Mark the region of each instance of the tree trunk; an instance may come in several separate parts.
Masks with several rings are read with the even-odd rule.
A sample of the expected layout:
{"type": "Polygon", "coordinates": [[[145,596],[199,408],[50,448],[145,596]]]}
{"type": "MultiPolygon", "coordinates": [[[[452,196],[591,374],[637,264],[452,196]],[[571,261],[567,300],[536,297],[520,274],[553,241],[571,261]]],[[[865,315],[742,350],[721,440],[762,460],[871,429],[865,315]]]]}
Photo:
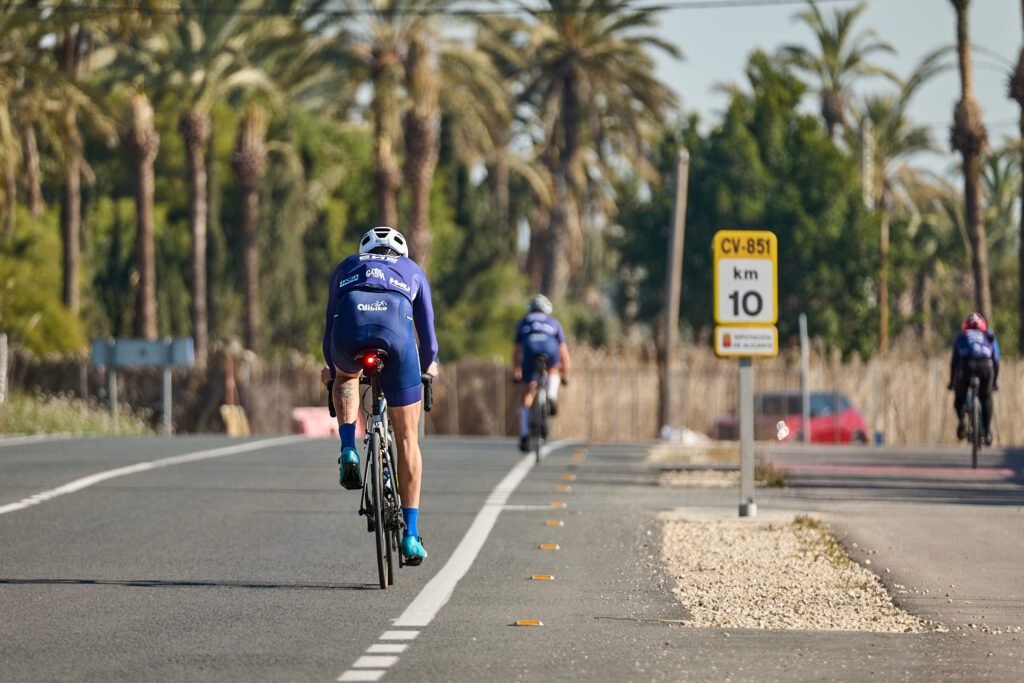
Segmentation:
{"type": "Polygon", "coordinates": [[[201,367],[205,366],[208,352],[207,287],[206,271],[207,223],[207,174],[205,160],[205,148],[209,138],[211,127],[210,117],[207,113],[191,109],[182,116],[180,127],[186,150],[190,190],[189,205],[189,221],[192,240],[191,262],[192,280],[192,293],[191,310],[196,362],[201,367]]]}
{"type": "MultiPolygon", "coordinates": [[[[83,162],[83,147],[75,110],[69,107],[65,113],[65,127],[67,159],[65,165],[65,181],[63,191],[61,217],[63,243],[63,302],[72,313],[77,315],[80,307],[79,260],[81,221],[81,177],[83,162]]],[[[77,80],[84,38],[84,33],[79,25],[66,27],[55,45],[56,58],[60,69],[72,80],[77,80]]]]}
{"type": "Polygon", "coordinates": [[[510,170],[508,161],[506,156],[507,152],[504,146],[498,151],[498,156],[489,170],[489,174],[492,179],[492,190],[494,198],[494,225],[504,244],[514,253],[517,246],[517,236],[511,220],[510,183],[510,170]]]}
{"type": "Polygon", "coordinates": [[[889,258],[890,236],[890,214],[887,206],[883,205],[881,213],[881,230],[879,247],[880,263],[879,292],[879,353],[886,354],[889,349],[889,258]]]}
{"type": "Polygon", "coordinates": [[[13,237],[16,227],[16,173],[13,161],[9,160],[5,163],[4,174],[4,192],[5,196],[4,209],[4,227],[5,239],[9,241],[13,237]]]}
{"type": "Polygon", "coordinates": [[[397,208],[397,196],[401,175],[395,158],[394,143],[398,131],[399,107],[397,97],[398,79],[397,75],[399,64],[397,55],[391,50],[376,56],[373,76],[374,90],[372,106],[374,117],[375,165],[375,189],[379,224],[395,227],[398,221],[397,208]]]}
{"type": "Polygon", "coordinates": [[[44,210],[44,201],[42,196],[40,163],[38,146],[34,126],[28,125],[21,130],[21,140],[23,167],[27,192],[28,207],[33,218],[40,219],[44,210]]]}
{"type": "Polygon", "coordinates": [[[973,92],[973,80],[968,29],[968,11],[969,0],[951,0],[957,12],[957,44],[961,82],[962,98],[957,104],[954,111],[954,123],[951,133],[952,147],[961,153],[964,178],[966,226],[972,251],[972,267],[975,289],[975,307],[988,319],[992,314],[988,272],[987,242],[981,181],[981,158],[987,143],[987,133],[982,122],[981,113],[973,92]]]}
{"type": "MultiPolygon", "coordinates": [[[[1020,240],[1018,251],[1019,273],[1018,296],[1019,322],[1018,345],[1018,352],[1024,355],[1024,147],[1021,151],[1021,164],[1022,178],[1020,192],[1020,204],[1021,210],[1019,230],[1020,240]]],[[[1019,125],[1021,140],[1024,140],[1024,48],[1022,48],[1016,68],[1009,84],[1009,96],[1018,103],[1020,108],[1019,125]]],[[[1022,19],[1024,19],[1024,0],[1021,0],[1022,19]]]]}
{"type": "Polygon", "coordinates": [[[145,94],[138,92],[131,99],[132,115],[131,129],[125,141],[134,166],[136,214],[137,218],[135,256],[139,282],[135,300],[134,335],[151,340],[158,339],[158,332],[154,233],[154,192],[155,184],[154,163],[159,151],[160,137],[155,128],[153,108],[145,94]]]}
{"type": "Polygon", "coordinates": [[[563,299],[568,290],[569,276],[569,265],[566,257],[569,223],[572,219],[574,204],[567,188],[568,183],[565,178],[560,176],[556,180],[555,203],[552,213],[551,224],[547,237],[542,284],[542,291],[549,297],[555,300],[563,299]]]}
{"type": "Polygon", "coordinates": [[[417,37],[412,40],[407,57],[407,88],[413,103],[405,117],[405,176],[410,192],[410,210],[409,233],[410,255],[425,271],[429,270],[431,242],[429,215],[432,181],[438,158],[438,140],[439,116],[437,103],[438,99],[438,80],[430,59],[429,49],[421,37],[417,37]]]}
{"type": "Polygon", "coordinates": [[[77,118],[73,110],[68,110],[66,114],[66,123],[68,131],[67,154],[65,165],[65,181],[63,190],[61,218],[63,245],[63,303],[75,315],[79,314],[80,304],[79,271],[81,220],[81,178],[83,159],[82,145],[77,126],[77,118]]]}
{"type": "Polygon", "coordinates": [[[261,311],[259,291],[259,207],[258,184],[266,169],[266,151],[264,143],[268,125],[267,116],[264,110],[254,105],[245,110],[239,123],[236,147],[232,157],[232,165],[240,194],[240,212],[242,224],[242,256],[245,303],[245,340],[247,348],[257,352],[260,346],[261,330],[261,311]]]}

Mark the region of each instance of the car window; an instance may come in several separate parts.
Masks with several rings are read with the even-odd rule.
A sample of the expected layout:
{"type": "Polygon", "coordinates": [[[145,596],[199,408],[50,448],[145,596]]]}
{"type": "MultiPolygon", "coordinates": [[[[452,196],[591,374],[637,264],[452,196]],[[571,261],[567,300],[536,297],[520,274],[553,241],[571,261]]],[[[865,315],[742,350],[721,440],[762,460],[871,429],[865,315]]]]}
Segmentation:
{"type": "Polygon", "coordinates": [[[813,416],[827,416],[836,413],[835,407],[836,403],[834,394],[813,394],[810,398],[810,411],[813,416]]]}
{"type": "Polygon", "coordinates": [[[761,415],[774,416],[783,416],[797,414],[801,412],[802,401],[800,395],[772,394],[763,394],[758,397],[756,409],[761,415]]]}
{"type": "Polygon", "coordinates": [[[849,399],[845,395],[839,394],[836,395],[837,403],[837,410],[840,412],[845,411],[851,409],[852,405],[849,399]]]}

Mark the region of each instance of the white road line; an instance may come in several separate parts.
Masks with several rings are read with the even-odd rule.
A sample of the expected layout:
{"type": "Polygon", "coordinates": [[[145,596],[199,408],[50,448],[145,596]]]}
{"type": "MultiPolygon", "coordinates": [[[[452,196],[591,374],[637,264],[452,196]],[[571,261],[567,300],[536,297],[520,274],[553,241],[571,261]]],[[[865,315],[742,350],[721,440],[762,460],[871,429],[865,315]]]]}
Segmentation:
{"type": "MultiPolygon", "coordinates": [[[[424,587],[414,600],[393,624],[399,627],[426,627],[450,598],[457,584],[469,569],[482,547],[502,510],[511,508],[505,503],[535,464],[535,457],[531,453],[518,462],[492,491],[468,530],[448,561],[424,587]]],[[[386,672],[386,668],[381,670],[365,668],[375,666],[389,667],[395,664],[408,645],[402,644],[379,643],[370,646],[367,653],[397,653],[392,657],[362,656],[336,680],[340,682],[357,681],[379,681],[386,672]]],[[[388,630],[378,638],[385,641],[412,641],[419,635],[419,630],[388,630]]],[[[566,440],[545,445],[542,449],[542,459],[554,450],[581,442],[573,440],[566,440]]],[[[547,505],[540,509],[549,509],[547,505]]]]}
{"type": "Polygon", "coordinates": [[[387,671],[384,670],[353,670],[347,671],[335,680],[341,682],[368,682],[379,681],[387,671]]]}
{"type": "MultiPolygon", "coordinates": [[[[469,569],[482,547],[502,510],[512,493],[534,466],[535,458],[531,453],[522,458],[493,490],[463,538],[445,565],[424,587],[414,600],[394,623],[395,627],[426,627],[451,596],[458,582],[469,569]]],[[[579,442],[575,441],[560,441],[543,446],[542,457],[557,449],[579,442]]]]}
{"type": "Polygon", "coordinates": [[[209,450],[195,452],[136,464],[98,473],[72,481],[57,488],[41,492],[17,502],[0,506],[0,515],[28,508],[64,495],[76,492],[106,480],[170,466],[226,456],[304,440],[303,436],[289,436],[263,440],[209,450]]]}
{"type": "Polygon", "coordinates": [[[406,630],[400,631],[394,630],[390,630],[385,632],[380,636],[380,640],[413,640],[419,635],[419,631],[410,631],[406,630]]]}
{"type": "Polygon", "coordinates": [[[378,656],[370,655],[365,655],[358,658],[352,666],[356,668],[372,669],[387,668],[395,664],[398,660],[398,655],[382,655],[378,656]]]}
{"type": "Polygon", "coordinates": [[[402,654],[409,646],[405,644],[378,643],[372,645],[367,649],[367,653],[372,654],[402,654]]]}
{"type": "Polygon", "coordinates": [[[72,438],[73,435],[69,433],[54,433],[52,434],[44,434],[4,437],[0,437],[0,447],[3,447],[50,441],[65,440],[72,438]]]}

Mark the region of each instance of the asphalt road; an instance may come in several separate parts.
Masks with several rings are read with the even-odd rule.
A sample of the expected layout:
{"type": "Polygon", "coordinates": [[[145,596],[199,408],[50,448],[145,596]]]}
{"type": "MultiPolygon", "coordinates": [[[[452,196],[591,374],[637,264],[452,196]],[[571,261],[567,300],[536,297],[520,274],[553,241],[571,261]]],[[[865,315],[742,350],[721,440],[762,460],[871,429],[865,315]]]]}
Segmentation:
{"type": "MultiPolygon", "coordinates": [[[[663,573],[658,554],[658,513],[686,506],[730,514],[738,502],[736,492],[664,489],[656,486],[657,470],[643,461],[643,446],[568,447],[554,451],[535,469],[506,440],[427,440],[422,529],[430,556],[422,567],[401,569],[394,588],[377,589],[372,540],[356,513],[358,494],[337,487],[333,442],[288,440],[246,450],[246,442],[208,436],[172,439],[75,439],[6,444],[0,440],[0,681],[100,681],[567,680],[858,680],[873,676],[899,680],[965,679],[1016,680],[1024,667],[1023,634],[933,633],[902,635],[737,631],[680,627],[686,614],[671,596],[673,578],[663,573]],[[512,626],[516,620],[540,620],[544,626],[512,626]]],[[[1022,546],[1020,483],[1002,475],[965,494],[926,492],[931,502],[898,499],[872,502],[876,484],[832,490],[827,477],[801,484],[794,468],[792,489],[758,492],[762,510],[822,509],[878,563],[888,562],[907,585],[925,589],[929,556],[909,558],[930,543],[922,538],[886,546],[900,515],[920,519],[920,506],[981,512],[961,515],[970,533],[942,534],[932,543],[955,549],[966,536],[1005,526],[998,543],[1019,547],[1005,558],[1014,562],[1022,546]],[[951,502],[957,495],[999,498],[999,504],[951,502]],[[871,505],[892,506],[894,511],[873,516],[871,505]]],[[[976,565],[992,573],[992,581],[976,571],[974,583],[994,586],[999,599],[1020,599],[1023,572],[997,570],[984,553],[976,565]]],[[[798,465],[807,455],[776,453],[798,465]]]]}

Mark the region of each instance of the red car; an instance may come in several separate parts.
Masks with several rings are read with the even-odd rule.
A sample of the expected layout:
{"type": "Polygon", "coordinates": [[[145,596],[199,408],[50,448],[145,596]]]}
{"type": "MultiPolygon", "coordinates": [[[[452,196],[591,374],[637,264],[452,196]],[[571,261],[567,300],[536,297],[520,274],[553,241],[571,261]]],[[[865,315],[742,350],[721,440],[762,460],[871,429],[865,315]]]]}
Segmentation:
{"type": "MultiPolygon", "coordinates": [[[[810,441],[820,443],[867,443],[870,429],[863,415],[844,394],[833,392],[810,392],[810,441]]],[[[802,398],[799,391],[758,393],[754,397],[754,439],[782,442],[799,441],[802,430],[802,398]]],[[[738,417],[734,414],[716,419],[710,431],[712,438],[723,440],[735,440],[739,438],[738,417]]]]}

